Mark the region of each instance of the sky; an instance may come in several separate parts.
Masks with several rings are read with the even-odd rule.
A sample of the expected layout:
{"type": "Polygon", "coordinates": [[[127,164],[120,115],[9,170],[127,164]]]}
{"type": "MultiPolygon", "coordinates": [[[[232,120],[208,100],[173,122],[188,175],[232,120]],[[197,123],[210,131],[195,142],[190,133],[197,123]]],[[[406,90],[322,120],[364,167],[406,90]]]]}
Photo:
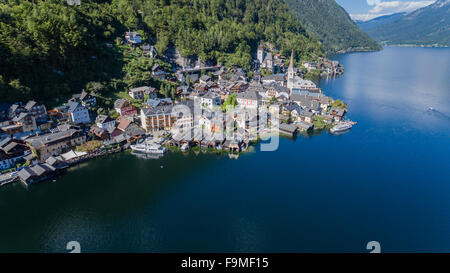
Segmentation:
{"type": "Polygon", "coordinates": [[[436,0],[395,0],[397,1],[389,0],[336,0],[337,3],[344,7],[354,20],[369,20],[380,16],[392,14],[400,12],[410,12],[428,5],[432,4],[436,0]]]}

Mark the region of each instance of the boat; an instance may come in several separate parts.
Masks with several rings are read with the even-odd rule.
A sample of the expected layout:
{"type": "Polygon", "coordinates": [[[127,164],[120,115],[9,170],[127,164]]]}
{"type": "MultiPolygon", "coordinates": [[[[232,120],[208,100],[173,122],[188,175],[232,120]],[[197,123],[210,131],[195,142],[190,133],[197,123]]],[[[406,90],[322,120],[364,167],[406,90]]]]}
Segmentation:
{"type": "Polygon", "coordinates": [[[146,153],[153,154],[164,154],[166,151],[166,149],[160,145],[155,143],[144,142],[144,143],[137,144],[135,145],[131,145],[130,147],[133,151],[146,153]]]}
{"type": "Polygon", "coordinates": [[[343,122],[344,123],[340,123],[331,128],[330,131],[332,133],[337,133],[341,132],[346,131],[352,128],[353,125],[351,123],[343,122]]]}
{"type": "Polygon", "coordinates": [[[428,110],[430,111],[434,111],[434,108],[433,107],[429,107],[428,110]]]}
{"type": "Polygon", "coordinates": [[[188,143],[184,143],[181,147],[181,151],[184,152],[188,151],[189,150],[189,146],[188,143]]]}

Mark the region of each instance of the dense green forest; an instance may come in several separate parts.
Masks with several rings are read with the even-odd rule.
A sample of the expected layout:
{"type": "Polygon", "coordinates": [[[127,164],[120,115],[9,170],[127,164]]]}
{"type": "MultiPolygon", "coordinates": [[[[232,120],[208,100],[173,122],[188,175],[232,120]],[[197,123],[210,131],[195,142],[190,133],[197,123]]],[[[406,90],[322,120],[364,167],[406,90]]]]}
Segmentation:
{"type": "Polygon", "coordinates": [[[289,7],[300,20],[304,27],[322,42],[324,50],[329,53],[352,51],[381,50],[381,46],[375,41],[362,31],[358,27],[351,19],[347,12],[333,0],[285,0],[289,7]]]}
{"type": "Polygon", "coordinates": [[[148,43],[154,44],[161,57],[170,45],[176,46],[183,56],[197,56],[203,60],[215,61],[226,66],[238,66],[250,68],[252,55],[260,41],[268,41],[275,45],[284,55],[294,49],[298,58],[308,59],[323,55],[321,45],[305,31],[300,22],[289,10],[283,0],[116,0],[105,1],[81,0],[80,6],[69,6],[65,0],[0,0],[0,101],[11,101],[33,98],[53,105],[59,103],[71,94],[86,88],[103,95],[125,90],[129,87],[144,84],[156,85],[165,84],[150,78],[150,68],[156,61],[170,69],[164,61],[143,57],[138,50],[132,50],[123,44],[123,33],[128,30],[137,30],[148,43]]]}

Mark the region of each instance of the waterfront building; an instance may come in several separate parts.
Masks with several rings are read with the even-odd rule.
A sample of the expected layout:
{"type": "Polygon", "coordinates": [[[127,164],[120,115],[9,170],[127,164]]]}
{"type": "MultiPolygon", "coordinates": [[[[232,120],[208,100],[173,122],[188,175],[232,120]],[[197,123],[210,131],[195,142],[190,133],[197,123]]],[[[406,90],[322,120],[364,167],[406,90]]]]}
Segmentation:
{"type": "Polygon", "coordinates": [[[147,132],[151,131],[166,130],[170,130],[176,121],[176,116],[172,114],[172,110],[173,106],[171,105],[167,105],[165,106],[158,106],[154,108],[145,108],[141,109],[141,122],[142,126],[147,132]]]}
{"type": "Polygon", "coordinates": [[[50,133],[32,137],[26,140],[27,145],[32,149],[36,150],[39,155],[41,160],[45,160],[49,157],[58,155],[67,149],[80,145],[84,144],[86,141],[86,137],[81,131],[71,128],[70,129],[53,133],[50,133]]]}

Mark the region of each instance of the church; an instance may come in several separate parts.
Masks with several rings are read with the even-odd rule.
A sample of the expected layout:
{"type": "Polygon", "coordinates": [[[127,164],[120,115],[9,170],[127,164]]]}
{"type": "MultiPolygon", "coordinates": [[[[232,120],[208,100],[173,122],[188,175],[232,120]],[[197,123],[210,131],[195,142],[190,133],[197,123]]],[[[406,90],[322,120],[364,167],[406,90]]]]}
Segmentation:
{"type": "Polygon", "coordinates": [[[287,87],[290,91],[291,94],[294,94],[303,91],[317,92],[321,90],[317,88],[317,87],[315,83],[309,80],[306,80],[296,75],[295,69],[294,66],[294,53],[292,50],[289,67],[287,71],[287,87]]]}

